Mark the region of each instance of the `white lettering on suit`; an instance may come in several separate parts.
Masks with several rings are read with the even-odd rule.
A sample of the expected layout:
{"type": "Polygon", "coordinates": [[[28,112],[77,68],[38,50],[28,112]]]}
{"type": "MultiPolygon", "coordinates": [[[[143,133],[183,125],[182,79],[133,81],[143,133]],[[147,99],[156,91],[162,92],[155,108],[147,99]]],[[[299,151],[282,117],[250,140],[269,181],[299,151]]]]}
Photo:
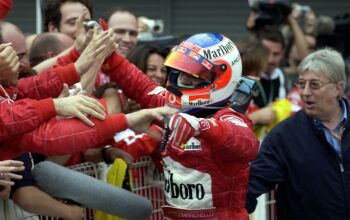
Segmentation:
{"type": "Polygon", "coordinates": [[[186,167],[176,161],[172,160],[170,156],[163,158],[165,164],[164,168],[165,182],[165,193],[167,201],[169,204],[178,208],[189,209],[199,209],[212,208],[213,206],[212,195],[211,186],[212,188],[212,183],[210,175],[208,173],[204,173],[197,170],[186,167]]]}

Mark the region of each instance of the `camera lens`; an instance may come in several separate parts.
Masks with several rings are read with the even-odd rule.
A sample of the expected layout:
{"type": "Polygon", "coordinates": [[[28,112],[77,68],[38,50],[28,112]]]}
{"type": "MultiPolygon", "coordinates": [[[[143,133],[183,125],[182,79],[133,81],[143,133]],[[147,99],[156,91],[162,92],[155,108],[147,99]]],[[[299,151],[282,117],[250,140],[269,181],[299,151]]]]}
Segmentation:
{"type": "Polygon", "coordinates": [[[154,33],[155,32],[158,32],[160,30],[160,26],[159,25],[155,25],[153,28],[154,33]]]}

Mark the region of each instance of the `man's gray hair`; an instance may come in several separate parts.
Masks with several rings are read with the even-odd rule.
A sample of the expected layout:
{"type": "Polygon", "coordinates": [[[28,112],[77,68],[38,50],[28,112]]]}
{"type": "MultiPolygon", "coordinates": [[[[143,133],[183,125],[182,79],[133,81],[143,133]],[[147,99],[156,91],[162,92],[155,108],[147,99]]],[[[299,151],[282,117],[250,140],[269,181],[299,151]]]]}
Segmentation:
{"type": "Polygon", "coordinates": [[[329,79],[333,83],[337,83],[343,80],[344,86],[342,92],[344,91],[346,83],[345,65],[344,60],[341,54],[333,49],[329,48],[325,48],[316,51],[310,54],[302,60],[298,67],[299,74],[301,74],[306,71],[314,71],[324,76],[329,79]]]}

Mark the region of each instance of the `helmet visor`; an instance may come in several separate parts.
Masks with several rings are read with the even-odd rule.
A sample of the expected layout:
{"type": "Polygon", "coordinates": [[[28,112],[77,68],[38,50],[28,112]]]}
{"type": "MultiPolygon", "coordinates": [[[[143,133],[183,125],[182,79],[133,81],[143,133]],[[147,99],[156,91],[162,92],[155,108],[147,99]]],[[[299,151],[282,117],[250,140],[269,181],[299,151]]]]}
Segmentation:
{"type": "Polygon", "coordinates": [[[171,52],[166,59],[164,65],[184,72],[206,80],[211,80],[212,76],[212,72],[213,72],[216,65],[199,54],[185,47],[179,46],[175,46],[172,50],[171,52]]]}

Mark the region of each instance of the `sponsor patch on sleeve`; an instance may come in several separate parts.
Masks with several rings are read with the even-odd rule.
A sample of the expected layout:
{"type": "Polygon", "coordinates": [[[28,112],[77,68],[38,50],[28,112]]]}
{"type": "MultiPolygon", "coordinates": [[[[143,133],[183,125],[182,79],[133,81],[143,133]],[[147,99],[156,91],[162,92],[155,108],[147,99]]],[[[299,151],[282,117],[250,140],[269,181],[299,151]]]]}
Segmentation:
{"type": "Polygon", "coordinates": [[[165,92],[165,89],[163,87],[159,86],[157,86],[157,87],[153,89],[153,90],[148,93],[148,95],[158,95],[163,93],[161,92],[165,92]]]}
{"type": "Polygon", "coordinates": [[[238,126],[244,127],[248,127],[248,125],[240,118],[236,116],[230,115],[225,115],[223,116],[222,116],[219,118],[223,121],[228,121],[238,126]]]}
{"type": "Polygon", "coordinates": [[[210,128],[210,124],[209,124],[208,120],[204,119],[200,119],[199,121],[200,129],[203,130],[208,130],[210,128]]]}
{"type": "Polygon", "coordinates": [[[125,139],[130,136],[134,136],[136,135],[135,132],[130,129],[126,129],[126,130],[116,133],[114,137],[114,141],[116,142],[123,141],[121,140],[125,139]]]}

